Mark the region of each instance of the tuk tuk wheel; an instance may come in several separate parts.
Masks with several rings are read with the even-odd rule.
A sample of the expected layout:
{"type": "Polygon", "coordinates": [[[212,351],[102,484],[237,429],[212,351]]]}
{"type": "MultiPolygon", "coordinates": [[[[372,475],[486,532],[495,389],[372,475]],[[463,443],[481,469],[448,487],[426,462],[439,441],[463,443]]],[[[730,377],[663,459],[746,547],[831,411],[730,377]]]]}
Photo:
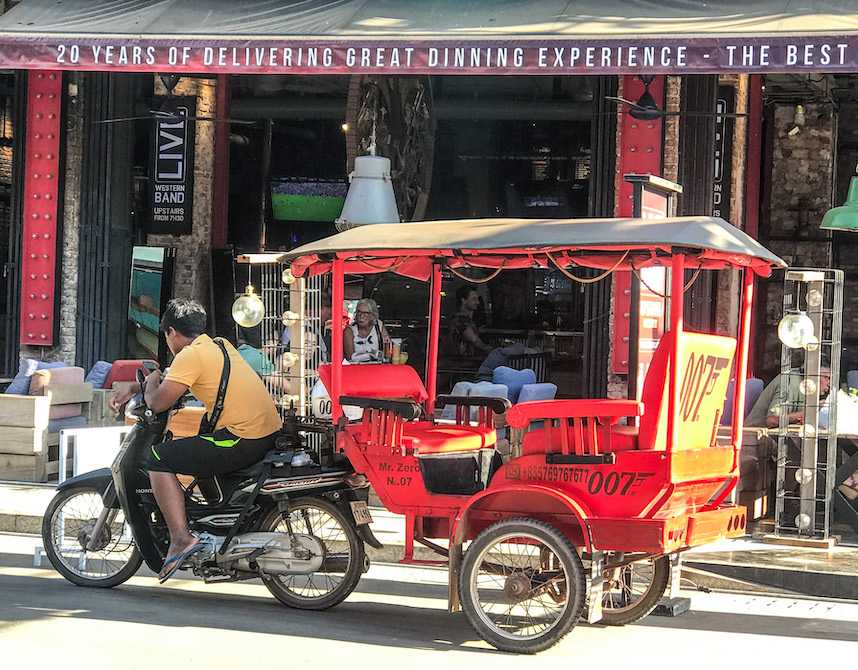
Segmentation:
{"type": "Polygon", "coordinates": [[[460,574],[460,594],[463,610],[470,624],[481,638],[500,650],[517,653],[537,653],[553,646],[571,630],[580,618],[585,603],[586,585],[582,562],[570,541],[555,528],[544,522],[528,518],[515,518],[498,522],[484,529],[472,543],[464,557],[460,574]]]}
{"type": "Polygon", "coordinates": [[[671,570],[669,557],[665,556],[652,557],[614,568],[610,567],[611,559],[622,559],[622,554],[608,554],[606,558],[606,568],[603,573],[602,618],[600,622],[609,625],[625,625],[640,620],[655,609],[662,597],[669,583],[671,570]]]}

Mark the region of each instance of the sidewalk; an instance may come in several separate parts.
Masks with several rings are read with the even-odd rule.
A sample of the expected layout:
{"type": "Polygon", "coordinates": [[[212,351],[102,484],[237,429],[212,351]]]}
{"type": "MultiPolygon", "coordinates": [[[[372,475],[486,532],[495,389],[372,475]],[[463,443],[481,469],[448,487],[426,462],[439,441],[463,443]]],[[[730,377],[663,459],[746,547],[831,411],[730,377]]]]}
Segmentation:
{"type": "MultiPolygon", "coordinates": [[[[858,600],[858,546],[839,546],[829,550],[764,543],[752,535],[741,538],[716,543],[688,551],[683,556],[683,576],[685,588],[690,583],[700,588],[722,591],[736,591],[858,600]]],[[[0,483],[0,532],[40,534],[43,514],[54,494],[54,485],[0,483]]],[[[384,547],[380,549],[366,548],[371,562],[392,563],[402,560],[404,544],[404,518],[374,505],[370,508],[373,518],[372,531],[384,547]]],[[[414,558],[425,560],[438,560],[439,556],[417,544],[414,558]]],[[[760,536],[768,532],[768,528],[758,523],[757,532],[760,536]]]]}

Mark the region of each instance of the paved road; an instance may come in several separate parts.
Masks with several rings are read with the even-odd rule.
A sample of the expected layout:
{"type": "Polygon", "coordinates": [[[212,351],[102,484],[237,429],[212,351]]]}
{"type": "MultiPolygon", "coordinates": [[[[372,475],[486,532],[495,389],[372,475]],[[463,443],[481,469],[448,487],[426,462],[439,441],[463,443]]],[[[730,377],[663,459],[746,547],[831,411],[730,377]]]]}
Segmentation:
{"type": "Polygon", "coordinates": [[[0,534],[0,656],[3,669],[140,669],[197,667],[206,669],[267,667],[298,668],[452,668],[481,666],[495,668],[573,668],[587,662],[591,668],[699,668],[750,667],[792,667],[804,661],[851,659],[858,648],[858,604],[691,592],[693,610],[676,618],[650,617],[635,625],[619,628],[579,625],[560,644],[534,658],[497,653],[473,634],[462,614],[446,613],[446,572],[440,569],[374,565],[351,597],[339,607],[321,613],[293,611],[277,603],[259,583],[209,586],[194,578],[178,578],[161,587],[145,568],[125,585],[111,590],[85,589],[71,585],[52,570],[46,559],[41,568],[33,568],[33,548],[38,540],[30,536],[0,534]]]}

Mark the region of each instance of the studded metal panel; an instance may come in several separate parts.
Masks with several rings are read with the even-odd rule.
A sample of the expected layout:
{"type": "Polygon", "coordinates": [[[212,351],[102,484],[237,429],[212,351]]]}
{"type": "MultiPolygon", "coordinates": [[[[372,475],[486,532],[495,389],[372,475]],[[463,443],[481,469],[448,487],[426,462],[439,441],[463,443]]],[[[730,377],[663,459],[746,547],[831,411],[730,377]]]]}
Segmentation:
{"type": "MultiPolygon", "coordinates": [[[[618,175],[647,174],[662,176],[662,120],[642,121],[633,118],[624,111],[621,122],[622,126],[618,162],[618,175]]],[[[613,352],[612,371],[617,374],[628,374],[630,321],[630,273],[616,273],[614,283],[615,304],[614,309],[613,352]]],[[[618,188],[618,217],[633,217],[633,186],[621,179],[618,188]]],[[[644,91],[644,85],[635,75],[623,76],[623,97],[629,100],[637,100],[644,91]]],[[[658,76],[650,86],[650,91],[661,107],[663,99],[664,76],[658,76]]]]}
{"type": "Polygon", "coordinates": [[[25,175],[24,186],[21,318],[20,343],[34,345],[54,345],[57,274],[59,267],[57,256],[57,222],[59,182],[59,165],[62,77],[60,72],[29,72],[28,100],[25,151],[25,175]]]}

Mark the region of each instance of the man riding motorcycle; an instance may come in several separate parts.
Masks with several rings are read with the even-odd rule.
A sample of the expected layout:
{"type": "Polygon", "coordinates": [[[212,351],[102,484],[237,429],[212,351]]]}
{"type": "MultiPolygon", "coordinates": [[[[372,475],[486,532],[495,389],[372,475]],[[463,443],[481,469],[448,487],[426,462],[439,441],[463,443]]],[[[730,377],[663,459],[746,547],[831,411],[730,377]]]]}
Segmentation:
{"type": "MultiPolygon", "coordinates": [[[[231,472],[259,461],[273,447],[282,423],[273,401],[262,381],[231,344],[214,340],[204,332],[207,318],[204,308],[194,300],[174,299],[169,302],[160,322],[168,347],[175,357],[166,376],[156,371],[147,376],[144,396],[148,407],[155,412],[165,411],[190,389],[192,394],[205,405],[208,419],[214,418],[214,425],[202,425],[200,435],[165,442],[152,447],[147,466],[154,496],[169,529],[170,545],[159,578],[161,583],[172,577],[188,557],[203,548],[198,539],[190,533],[187,522],[184,493],[176,474],[184,474],[202,478],[231,472]],[[220,386],[225,388],[220,392],[222,407],[218,403],[220,386]]],[[[108,404],[118,414],[130,398],[142,391],[138,382],[130,382],[117,387],[108,404]]]]}

